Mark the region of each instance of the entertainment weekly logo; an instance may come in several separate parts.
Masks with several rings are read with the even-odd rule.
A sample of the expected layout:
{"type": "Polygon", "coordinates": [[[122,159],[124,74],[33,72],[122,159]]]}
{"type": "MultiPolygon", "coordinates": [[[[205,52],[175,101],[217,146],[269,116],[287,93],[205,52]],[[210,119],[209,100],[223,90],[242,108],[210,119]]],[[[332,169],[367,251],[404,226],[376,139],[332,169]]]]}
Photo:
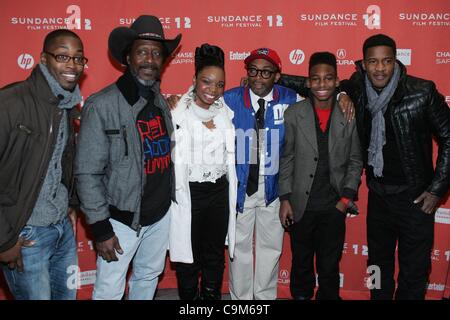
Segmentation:
{"type": "Polygon", "coordinates": [[[245,60],[250,54],[250,52],[248,51],[241,52],[237,51],[229,51],[229,60],[232,61],[236,61],[245,60]]]}
{"type": "Polygon", "coordinates": [[[23,27],[27,30],[33,31],[38,30],[54,30],[59,29],[82,30],[92,30],[91,20],[87,18],[82,18],[82,11],[80,7],[76,5],[71,5],[66,8],[66,12],[67,16],[51,17],[35,17],[19,16],[10,18],[10,24],[19,26],[23,27]]]}
{"type": "Polygon", "coordinates": [[[228,15],[208,16],[207,19],[208,23],[217,25],[222,28],[231,29],[229,28],[244,29],[248,28],[250,29],[254,28],[273,27],[283,27],[283,15],[262,15],[252,14],[250,15],[228,15]]]}
{"type": "Polygon", "coordinates": [[[299,18],[300,22],[309,24],[315,27],[333,28],[336,27],[357,27],[361,20],[362,19],[366,27],[371,30],[381,28],[381,10],[379,6],[375,5],[369,5],[366,10],[362,15],[357,12],[320,12],[300,13],[299,18]]]}
{"type": "MultiPolygon", "coordinates": [[[[184,17],[160,17],[159,19],[164,29],[170,30],[171,29],[191,29],[192,26],[191,22],[191,18],[186,16],[182,16],[184,17]]],[[[133,17],[121,17],[123,18],[119,18],[119,25],[124,26],[128,26],[132,24],[136,19],[133,17]]]]}
{"type": "Polygon", "coordinates": [[[400,22],[406,24],[411,25],[415,27],[450,27],[450,12],[406,12],[404,13],[399,13],[399,17],[400,22]]]}

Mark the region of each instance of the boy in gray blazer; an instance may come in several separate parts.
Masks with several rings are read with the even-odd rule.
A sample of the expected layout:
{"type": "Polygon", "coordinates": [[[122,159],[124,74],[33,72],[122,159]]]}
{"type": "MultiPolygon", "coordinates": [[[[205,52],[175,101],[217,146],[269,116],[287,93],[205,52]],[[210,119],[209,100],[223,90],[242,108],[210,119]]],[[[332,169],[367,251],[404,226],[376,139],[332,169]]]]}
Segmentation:
{"type": "Polygon", "coordinates": [[[314,260],[315,254],[319,287],[315,299],[339,299],[339,267],[345,236],[345,218],[348,207],[356,197],[360,182],[363,163],[355,121],[347,122],[339,107],[336,107],[336,88],[339,84],[335,55],[328,52],[316,52],[311,57],[309,63],[309,74],[306,85],[310,90],[309,98],[293,105],[286,110],[285,119],[286,132],[284,149],[280,164],[279,191],[281,203],[280,210],[280,221],[286,227],[290,227],[292,257],[291,280],[291,293],[294,299],[307,300],[313,298],[315,285],[314,260]]]}

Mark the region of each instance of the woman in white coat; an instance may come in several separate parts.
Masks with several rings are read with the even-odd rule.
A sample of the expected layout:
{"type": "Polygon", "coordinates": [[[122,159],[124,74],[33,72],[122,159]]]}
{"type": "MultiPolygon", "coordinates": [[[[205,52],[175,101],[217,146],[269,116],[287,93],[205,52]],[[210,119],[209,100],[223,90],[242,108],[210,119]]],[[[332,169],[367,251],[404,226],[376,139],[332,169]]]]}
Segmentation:
{"type": "Polygon", "coordinates": [[[175,129],[173,155],[175,166],[176,188],[176,202],[171,207],[170,258],[175,264],[180,299],[187,300],[195,299],[216,300],[221,299],[221,290],[224,268],[225,239],[228,238],[228,253],[233,258],[235,230],[237,179],[235,169],[235,133],[232,121],[233,113],[225,103],[222,97],[225,85],[224,54],[220,47],[203,44],[195,52],[195,73],[192,87],[182,96],[172,114],[175,129]],[[199,276],[201,275],[201,283],[199,287],[199,276]]]}

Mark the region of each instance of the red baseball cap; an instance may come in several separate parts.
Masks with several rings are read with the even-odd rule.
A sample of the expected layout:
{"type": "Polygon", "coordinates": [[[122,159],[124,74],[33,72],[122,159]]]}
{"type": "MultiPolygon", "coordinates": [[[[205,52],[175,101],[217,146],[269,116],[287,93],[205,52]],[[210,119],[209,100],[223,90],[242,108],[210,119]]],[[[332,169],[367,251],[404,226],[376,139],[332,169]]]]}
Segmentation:
{"type": "Polygon", "coordinates": [[[281,72],[282,68],[281,60],[279,56],[276,51],[268,48],[258,48],[260,49],[253,50],[250,54],[244,61],[244,62],[246,66],[251,62],[256,59],[264,59],[268,61],[277,67],[279,72],[281,72]]]}

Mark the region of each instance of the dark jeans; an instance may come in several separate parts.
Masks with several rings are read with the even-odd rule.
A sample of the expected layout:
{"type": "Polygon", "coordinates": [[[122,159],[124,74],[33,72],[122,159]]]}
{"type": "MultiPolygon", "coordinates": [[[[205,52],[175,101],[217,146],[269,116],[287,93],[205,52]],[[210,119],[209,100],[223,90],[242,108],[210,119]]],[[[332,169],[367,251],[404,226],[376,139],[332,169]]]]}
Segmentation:
{"type": "Polygon", "coordinates": [[[316,297],[318,299],[339,299],[339,285],[340,281],[339,272],[339,263],[341,258],[345,236],[345,214],[335,208],[323,211],[306,211],[300,221],[293,225],[291,232],[291,243],[292,257],[291,280],[290,285],[291,293],[294,299],[309,299],[313,298],[316,281],[314,269],[314,254],[316,257],[316,263],[319,287],[316,297]]]}
{"type": "Polygon", "coordinates": [[[229,207],[228,182],[224,175],[214,183],[207,182],[201,183],[190,183],[191,200],[192,206],[191,237],[194,262],[192,264],[180,263],[176,263],[176,270],[180,299],[184,300],[188,300],[200,298],[205,299],[221,299],[221,290],[224,268],[224,255],[225,241],[228,229],[229,207]],[[200,273],[202,278],[201,285],[201,291],[199,294],[198,285],[198,280],[200,273]]]}
{"type": "Polygon", "coordinates": [[[420,209],[422,204],[413,204],[414,199],[407,190],[396,194],[380,194],[370,190],[368,197],[367,229],[368,251],[368,265],[374,265],[380,267],[380,288],[372,288],[371,293],[371,299],[391,300],[395,295],[395,299],[409,299],[417,300],[425,298],[428,278],[431,266],[431,250],[433,245],[434,231],[434,215],[425,213],[420,209]],[[396,292],[394,279],[395,265],[395,253],[398,241],[398,259],[399,263],[398,286],[396,292]]]}

